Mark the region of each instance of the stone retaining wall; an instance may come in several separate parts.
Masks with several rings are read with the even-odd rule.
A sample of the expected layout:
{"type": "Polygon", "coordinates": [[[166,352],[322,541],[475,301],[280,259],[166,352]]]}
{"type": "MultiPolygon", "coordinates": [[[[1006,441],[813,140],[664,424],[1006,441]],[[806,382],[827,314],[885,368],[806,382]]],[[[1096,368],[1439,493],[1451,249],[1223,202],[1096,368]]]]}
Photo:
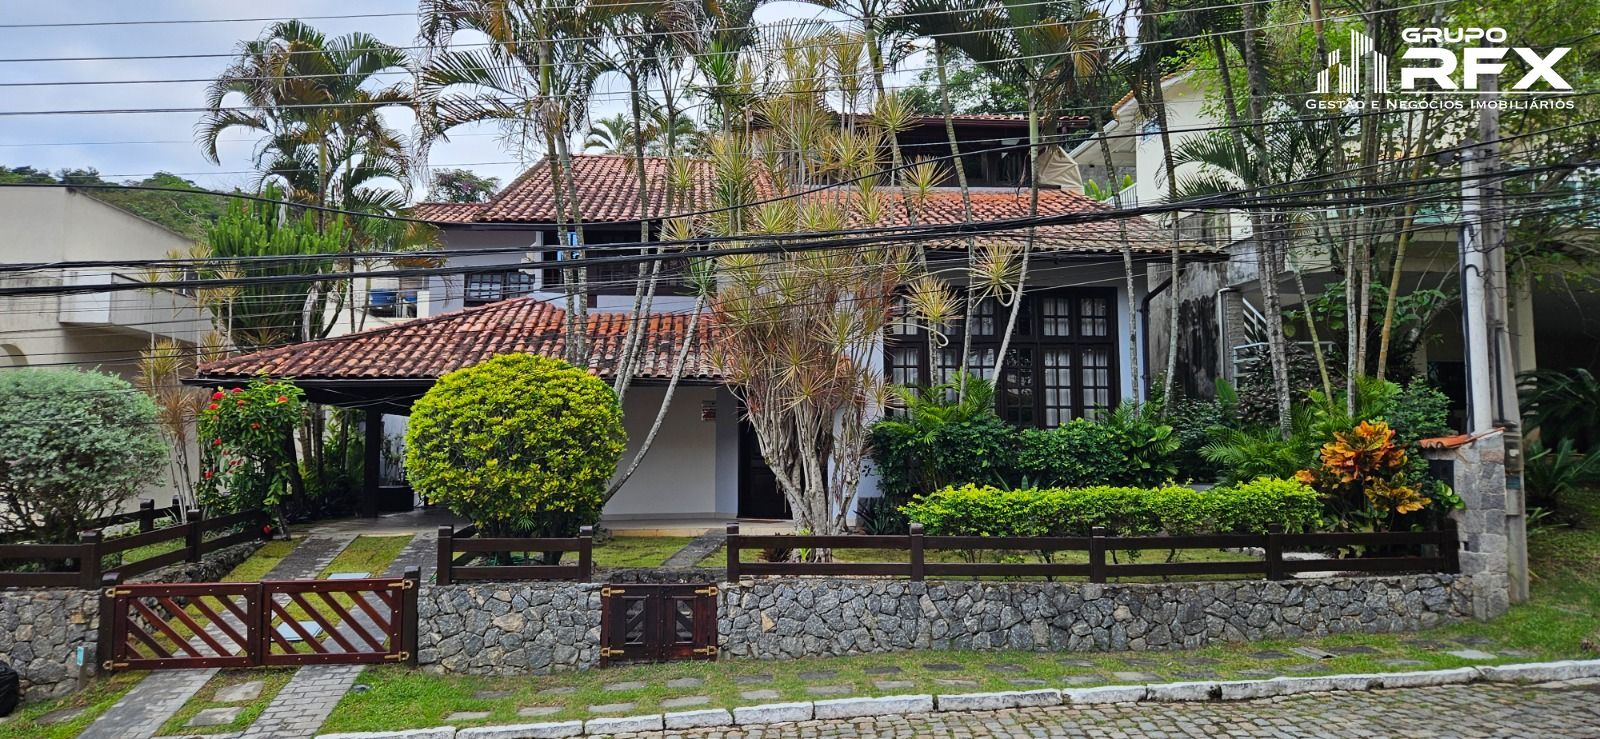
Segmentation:
{"type": "MultiPolygon", "coordinates": [[[[77,662],[77,647],[85,647],[85,676],[95,672],[99,602],[99,591],[74,588],[11,588],[0,590],[0,661],[11,665],[20,674],[23,697],[27,700],[45,699],[70,693],[78,687],[79,668],[77,662]]],[[[200,563],[183,563],[156,570],[133,580],[139,582],[200,582],[216,580],[245,559],[260,546],[260,542],[251,542],[216,551],[200,563]]]]}
{"type": "Polygon", "coordinates": [[[498,675],[531,674],[586,669],[598,664],[600,641],[600,584],[588,583],[544,582],[510,583],[422,584],[418,597],[418,665],[434,671],[498,675]]]}
{"type": "Polygon", "coordinates": [[[1474,592],[1466,579],[1443,574],[1364,578],[1332,578],[1283,582],[1257,581],[1155,584],[1103,584],[1055,582],[911,582],[829,579],[786,579],[725,585],[721,595],[719,629],[722,656],[767,659],[931,649],[1007,649],[1056,651],[1193,649],[1215,641],[1240,641],[1353,632],[1376,633],[1416,630],[1472,617],[1474,592]]]}

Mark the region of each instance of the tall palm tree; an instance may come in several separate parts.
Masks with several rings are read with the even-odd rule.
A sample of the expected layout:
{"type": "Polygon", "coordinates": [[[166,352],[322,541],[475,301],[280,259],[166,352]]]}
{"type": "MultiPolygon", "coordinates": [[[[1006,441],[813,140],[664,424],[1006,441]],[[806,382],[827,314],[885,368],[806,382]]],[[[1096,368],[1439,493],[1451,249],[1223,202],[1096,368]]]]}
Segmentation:
{"type": "MultiPolygon", "coordinates": [[[[1074,91],[1082,78],[1093,74],[1099,63],[1100,43],[1090,25],[1082,20],[1100,18],[1100,13],[1079,0],[913,0],[906,4],[902,19],[907,29],[958,52],[998,78],[1023,86],[1028,98],[1030,217],[1037,216],[1039,184],[1035,175],[1041,142],[1040,113],[1054,111],[1056,104],[1074,91]]],[[[1009,292],[1012,302],[994,369],[995,377],[1000,378],[1020,310],[1037,229],[1029,226],[1020,256],[1008,247],[995,250],[988,266],[979,266],[996,290],[1009,292]],[[1015,275],[1015,286],[1007,288],[1008,276],[1015,275]]]]}
{"type": "MultiPolygon", "coordinates": [[[[607,9],[563,0],[422,0],[420,37],[427,48],[427,57],[420,72],[417,90],[425,145],[462,125],[486,122],[498,123],[504,137],[523,152],[542,147],[555,206],[557,235],[572,258],[581,258],[584,252],[581,210],[568,142],[584,116],[595,81],[608,67],[599,44],[607,9]],[[466,31],[478,33],[489,41],[459,48],[454,46],[455,34],[466,31]]],[[[587,363],[587,270],[565,270],[567,359],[581,366],[587,363]]]]}
{"type": "Polygon", "coordinates": [[[254,157],[263,179],[277,182],[297,201],[367,211],[391,212],[405,205],[409,194],[409,144],[404,136],[384,123],[380,113],[386,108],[411,106],[414,98],[405,82],[383,83],[385,74],[410,73],[411,61],[404,51],[361,32],[331,38],[305,23],[292,20],[273,24],[257,39],[240,43],[238,56],[206,90],[207,113],[202,118],[197,134],[205,156],[214,163],[220,163],[217,145],[222,133],[237,128],[264,134],[254,157]]]}

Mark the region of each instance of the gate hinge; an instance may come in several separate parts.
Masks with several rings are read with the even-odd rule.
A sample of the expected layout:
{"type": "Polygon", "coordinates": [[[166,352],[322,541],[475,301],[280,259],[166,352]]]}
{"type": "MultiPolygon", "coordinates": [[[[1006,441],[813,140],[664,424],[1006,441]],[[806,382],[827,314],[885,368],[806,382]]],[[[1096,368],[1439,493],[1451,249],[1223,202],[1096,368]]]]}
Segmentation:
{"type": "Polygon", "coordinates": [[[706,596],[716,596],[720,592],[718,586],[709,586],[709,587],[697,589],[693,592],[697,595],[706,596]]]}
{"type": "Polygon", "coordinates": [[[102,663],[102,669],[107,672],[113,671],[116,669],[129,667],[127,662],[115,662],[111,660],[107,660],[102,663]]]}
{"type": "Polygon", "coordinates": [[[625,651],[621,649],[614,649],[607,647],[602,647],[600,651],[600,657],[607,658],[614,656],[625,656],[625,651]]]}
{"type": "Polygon", "coordinates": [[[714,656],[718,654],[718,647],[714,645],[705,647],[692,649],[694,654],[701,655],[714,656]]]}
{"type": "Polygon", "coordinates": [[[624,589],[620,588],[602,587],[600,591],[601,598],[610,597],[616,595],[621,595],[625,593],[624,589]]]}
{"type": "Polygon", "coordinates": [[[409,580],[403,580],[396,582],[392,582],[388,584],[388,588],[397,588],[401,590],[408,590],[415,587],[415,581],[407,579],[409,580]]]}
{"type": "Polygon", "coordinates": [[[387,661],[406,661],[410,659],[410,655],[408,651],[401,651],[396,653],[384,655],[383,659],[387,661]]]}
{"type": "Polygon", "coordinates": [[[123,588],[109,587],[104,590],[104,596],[114,598],[120,596],[125,596],[131,594],[131,590],[123,588]]]}

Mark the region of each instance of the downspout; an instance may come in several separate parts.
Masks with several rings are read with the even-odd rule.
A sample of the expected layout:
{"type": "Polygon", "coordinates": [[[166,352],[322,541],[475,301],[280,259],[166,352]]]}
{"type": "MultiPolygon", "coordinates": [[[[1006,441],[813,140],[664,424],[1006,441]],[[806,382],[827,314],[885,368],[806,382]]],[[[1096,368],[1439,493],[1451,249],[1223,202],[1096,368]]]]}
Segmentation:
{"type": "MultiPolygon", "coordinates": [[[[1137,388],[1138,395],[1147,398],[1152,379],[1150,371],[1149,324],[1149,310],[1152,300],[1171,286],[1173,278],[1169,277],[1145,295],[1140,301],[1139,314],[1140,321],[1142,369],[1141,387],[1137,388]]],[[[1175,340],[1175,336],[1168,339],[1175,340]]]]}

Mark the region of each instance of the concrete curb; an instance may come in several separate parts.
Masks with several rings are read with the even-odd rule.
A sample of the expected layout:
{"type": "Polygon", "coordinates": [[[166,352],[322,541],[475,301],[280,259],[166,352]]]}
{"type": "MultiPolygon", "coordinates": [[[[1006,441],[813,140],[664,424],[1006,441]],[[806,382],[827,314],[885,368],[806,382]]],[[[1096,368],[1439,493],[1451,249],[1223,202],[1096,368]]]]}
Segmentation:
{"type": "Polygon", "coordinates": [[[868,698],[851,698],[738,707],[731,711],[716,709],[589,720],[457,729],[450,727],[390,732],[318,735],[317,739],[541,739],[669,729],[761,725],[816,720],[956,711],[1000,710],[1009,708],[1149,702],[1197,702],[1251,700],[1317,692],[1337,692],[1458,685],[1480,682],[1526,684],[1600,677],[1600,659],[1457,668],[1427,671],[1270,678],[1258,680],[1185,682],[943,695],[903,695],[868,698]]]}

